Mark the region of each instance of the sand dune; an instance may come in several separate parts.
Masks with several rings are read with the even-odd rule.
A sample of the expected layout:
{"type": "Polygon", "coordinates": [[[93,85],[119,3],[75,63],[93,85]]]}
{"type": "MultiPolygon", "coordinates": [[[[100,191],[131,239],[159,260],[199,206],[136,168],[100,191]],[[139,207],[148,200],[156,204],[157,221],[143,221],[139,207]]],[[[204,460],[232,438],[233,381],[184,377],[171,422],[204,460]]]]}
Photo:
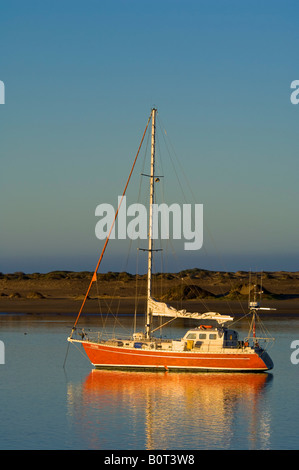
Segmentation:
{"type": "MultiPolygon", "coordinates": [[[[157,274],[153,275],[153,296],[160,299],[171,301],[173,305],[199,311],[216,310],[224,313],[229,312],[236,314],[241,313],[247,308],[249,287],[249,275],[246,271],[232,272],[225,272],[202,270],[196,268],[175,273],[157,274]]],[[[75,315],[78,311],[93,274],[88,272],[54,271],[49,273],[36,273],[28,274],[19,272],[7,274],[0,274],[0,312],[33,313],[67,313],[75,315]]],[[[101,310],[105,311],[116,310],[120,313],[133,313],[135,308],[135,295],[137,290],[140,298],[138,305],[141,313],[144,309],[146,290],[146,275],[137,276],[124,272],[120,273],[110,272],[97,274],[97,283],[93,283],[85,309],[85,313],[97,313],[101,310]]],[[[299,272],[264,272],[262,276],[263,304],[267,306],[276,306],[281,313],[299,314],[299,272]]],[[[260,288],[260,274],[251,273],[251,280],[256,282],[260,288]]]]}

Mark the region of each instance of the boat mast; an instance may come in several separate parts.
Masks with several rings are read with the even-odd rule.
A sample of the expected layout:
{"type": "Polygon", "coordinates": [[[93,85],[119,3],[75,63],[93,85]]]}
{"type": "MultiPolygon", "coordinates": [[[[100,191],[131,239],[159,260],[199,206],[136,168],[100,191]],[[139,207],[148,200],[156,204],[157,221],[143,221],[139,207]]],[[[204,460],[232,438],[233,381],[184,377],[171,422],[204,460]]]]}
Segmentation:
{"type": "Polygon", "coordinates": [[[147,304],[146,327],[146,338],[149,339],[150,338],[151,318],[151,312],[149,300],[151,297],[152,280],[153,244],[153,215],[154,193],[154,183],[155,161],[155,144],[156,122],[156,115],[157,109],[153,108],[152,111],[152,120],[151,143],[151,161],[150,184],[150,191],[149,214],[149,232],[148,255],[148,265],[147,288],[147,304]]]}

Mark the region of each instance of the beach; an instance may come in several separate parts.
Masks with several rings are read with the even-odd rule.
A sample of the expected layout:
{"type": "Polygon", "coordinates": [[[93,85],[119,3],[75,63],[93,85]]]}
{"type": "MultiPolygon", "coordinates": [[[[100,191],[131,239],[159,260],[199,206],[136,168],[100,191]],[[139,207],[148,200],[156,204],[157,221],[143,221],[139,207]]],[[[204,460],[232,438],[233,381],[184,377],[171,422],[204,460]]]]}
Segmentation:
{"type": "MultiPolygon", "coordinates": [[[[185,309],[191,312],[198,312],[215,311],[225,314],[242,315],[247,312],[249,295],[249,273],[242,271],[231,273],[202,270],[196,268],[177,273],[155,274],[153,280],[153,296],[168,303],[178,309],[185,309]]],[[[21,273],[0,274],[0,313],[45,314],[64,314],[77,315],[92,278],[92,272],[53,271],[49,273],[35,273],[29,274],[21,273]]],[[[90,314],[109,313],[126,315],[136,313],[141,314],[145,311],[146,297],[146,275],[136,276],[129,273],[111,273],[97,273],[97,282],[93,282],[82,314],[90,314]]],[[[262,284],[258,274],[251,274],[251,287],[256,282],[258,292],[263,291],[262,298],[262,306],[276,308],[276,310],[263,311],[263,315],[271,314],[282,315],[299,315],[299,272],[290,272],[280,271],[263,273],[262,284]]],[[[249,300],[253,300],[253,289],[251,291],[249,300]]]]}

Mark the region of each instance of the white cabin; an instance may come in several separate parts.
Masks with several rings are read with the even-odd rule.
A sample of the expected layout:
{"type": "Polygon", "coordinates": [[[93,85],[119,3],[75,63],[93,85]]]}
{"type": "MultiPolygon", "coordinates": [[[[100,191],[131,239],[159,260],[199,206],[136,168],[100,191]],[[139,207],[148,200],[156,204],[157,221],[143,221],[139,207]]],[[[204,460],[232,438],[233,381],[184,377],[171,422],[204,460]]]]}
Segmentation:
{"type": "Polygon", "coordinates": [[[215,328],[208,326],[203,326],[189,330],[182,339],[177,341],[173,341],[173,350],[200,350],[205,351],[217,350],[225,348],[238,348],[239,344],[238,339],[238,335],[236,331],[225,328],[215,328]]]}

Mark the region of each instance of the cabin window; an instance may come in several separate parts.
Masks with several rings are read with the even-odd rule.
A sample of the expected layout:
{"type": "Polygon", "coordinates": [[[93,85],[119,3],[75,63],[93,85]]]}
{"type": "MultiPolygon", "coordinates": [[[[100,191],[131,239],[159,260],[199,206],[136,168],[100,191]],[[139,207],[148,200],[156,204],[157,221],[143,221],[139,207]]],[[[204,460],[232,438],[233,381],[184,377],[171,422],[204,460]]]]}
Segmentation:
{"type": "Polygon", "coordinates": [[[217,334],[210,334],[209,337],[210,340],[215,340],[217,338],[217,334]]]}
{"type": "Polygon", "coordinates": [[[204,333],[200,333],[199,335],[199,339],[206,339],[206,334],[204,333]]]}
{"type": "Polygon", "coordinates": [[[196,339],[196,334],[194,333],[189,333],[187,337],[187,339],[196,339]]]}

